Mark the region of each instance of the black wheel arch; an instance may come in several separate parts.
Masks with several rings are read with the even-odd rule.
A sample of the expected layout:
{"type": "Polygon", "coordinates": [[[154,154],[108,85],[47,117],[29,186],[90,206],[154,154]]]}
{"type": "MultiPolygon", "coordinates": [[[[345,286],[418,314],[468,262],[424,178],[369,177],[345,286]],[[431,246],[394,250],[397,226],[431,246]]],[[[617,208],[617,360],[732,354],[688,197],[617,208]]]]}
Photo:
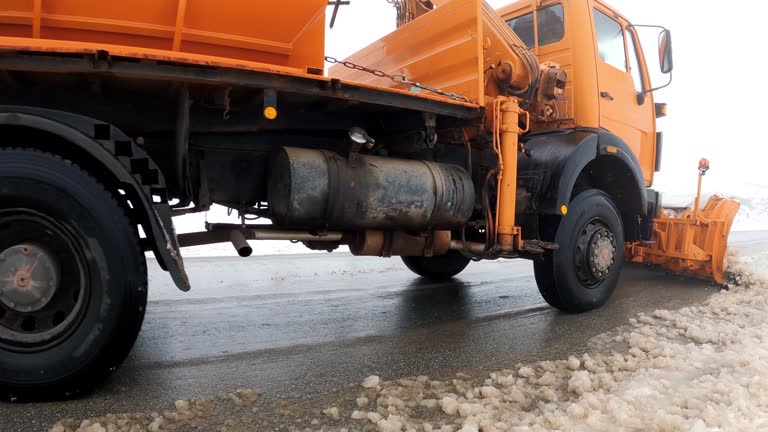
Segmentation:
{"type": "Polygon", "coordinates": [[[600,189],[608,194],[619,210],[625,227],[625,239],[631,241],[639,239],[638,218],[644,217],[648,207],[648,195],[640,164],[629,146],[619,137],[607,131],[596,129],[567,129],[528,135],[524,140],[529,157],[521,156],[518,163],[519,184],[524,196],[529,197],[521,211],[542,216],[561,216],[563,206],[567,207],[573,197],[582,190],[592,188],[600,189]]]}
{"type": "Polygon", "coordinates": [[[5,137],[0,143],[0,147],[24,147],[35,148],[67,158],[80,165],[101,181],[124,190],[127,196],[121,198],[124,202],[130,200],[139,223],[144,229],[156,258],[163,269],[168,271],[179,289],[186,291],[191,288],[185,269],[173,225],[163,173],[147,154],[128,136],[112,125],[87,117],[67,112],[22,106],[0,106],[0,136],[5,137]],[[44,140],[21,140],[8,137],[45,138],[44,140]]]}

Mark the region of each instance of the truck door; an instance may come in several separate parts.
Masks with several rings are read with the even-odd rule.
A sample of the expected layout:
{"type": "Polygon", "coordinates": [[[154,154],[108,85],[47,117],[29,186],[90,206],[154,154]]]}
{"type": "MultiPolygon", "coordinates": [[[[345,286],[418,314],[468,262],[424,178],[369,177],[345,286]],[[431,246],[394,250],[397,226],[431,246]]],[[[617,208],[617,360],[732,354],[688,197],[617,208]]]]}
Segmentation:
{"type": "Polygon", "coordinates": [[[638,98],[638,93],[649,85],[645,65],[635,31],[628,22],[606,7],[596,3],[593,10],[594,30],[597,50],[596,61],[597,65],[600,117],[600,127],[609,131],[623,139],[634,152],[640,163],[647,187],[651,185],[654,173],[655,135],[655,111],[651,92],[638,98]]]}

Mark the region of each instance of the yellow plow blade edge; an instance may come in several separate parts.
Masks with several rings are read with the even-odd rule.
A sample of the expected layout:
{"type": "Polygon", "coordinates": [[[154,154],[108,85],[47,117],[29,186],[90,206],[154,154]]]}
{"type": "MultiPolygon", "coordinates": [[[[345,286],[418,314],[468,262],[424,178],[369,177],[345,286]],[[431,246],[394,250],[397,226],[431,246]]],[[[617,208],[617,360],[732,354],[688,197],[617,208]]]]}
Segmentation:
{"type": "Polygon", "coordinates": [[[740,207],[740,202],[715,195],[711,197],[707,204],[701,210],[688,209],[673,217],[661,217],[653,220],[652,242],[644,242],[626,243],[626,257],[628,261],[652,264],[676,273],[702,279],[713,280],[719,284],[725,283],[727,241],[733,221],[740,207]]]}

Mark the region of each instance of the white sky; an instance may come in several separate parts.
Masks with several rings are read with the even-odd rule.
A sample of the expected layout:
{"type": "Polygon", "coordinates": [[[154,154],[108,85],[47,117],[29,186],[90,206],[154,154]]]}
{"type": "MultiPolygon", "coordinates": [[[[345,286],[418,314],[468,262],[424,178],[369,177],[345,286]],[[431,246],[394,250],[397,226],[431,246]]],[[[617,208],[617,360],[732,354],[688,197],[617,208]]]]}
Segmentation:
{"type": "MultiPolygon", "coordinates": [[[[768,98],[765,71],[758,60],[764,54],[762,45],[768,40],[764,32],[768,2],[760,0],[748,0],[729,6],[721,2],[698,0],[608,0],[615,7],[633,23],[662,25],[672,30],[675,71],[672,86],[656,93],[656,101],[668,103],[668,117],[660,121],[659,128],[665,133],[662,172],[657,174],[655,188],[672,191],[695,190],[697,161],[701,157],[709,158],[713,167],[704,185],[709,189],[736,189],[743,183],[768,184],[763,178],[764,160],[768,155],[768,139],[758,131],[762,123],[768,122],[768,111],[763,106],[768,98]]],[[[351,0],[351,5],[341,7],[335,28],[327,31],[326,54],[342,59],[396,29],[394,8],[384,0],[351,0]]],[[[655,33],[641,39],[646,56],[657,56],[655,33]]],[[[498,8],[512,2],[507,0],[488,0],[489,5],[498,8]]]]}

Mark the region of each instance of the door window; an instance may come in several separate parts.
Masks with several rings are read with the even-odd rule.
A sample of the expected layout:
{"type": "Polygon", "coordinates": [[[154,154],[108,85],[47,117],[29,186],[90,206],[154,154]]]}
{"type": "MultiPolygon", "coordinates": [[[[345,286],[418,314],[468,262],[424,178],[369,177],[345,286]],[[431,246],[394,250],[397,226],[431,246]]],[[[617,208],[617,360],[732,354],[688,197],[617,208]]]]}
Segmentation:
{"type": "MultiPolygon", "coordinates": [[[[537,10],[538,38],[539,46],[546,45],[557,42],[563,39],[565,33],[564,24],[564,10],[562,4],[558,3],[537,10]]],[[[535,44],[534,34],[533,17],[533,13],[529,13],[507,21],[508,26],[518,35],[528,48],[534,48],[535,44]]]]}
{"type": "Polygon", "coordinates": [[[622,27],[619,23],[595,8],[594,14],[598,51],[601,58],[604,62],[622,71],[627,71],[624,44],[624,39],[622,27]]]}

